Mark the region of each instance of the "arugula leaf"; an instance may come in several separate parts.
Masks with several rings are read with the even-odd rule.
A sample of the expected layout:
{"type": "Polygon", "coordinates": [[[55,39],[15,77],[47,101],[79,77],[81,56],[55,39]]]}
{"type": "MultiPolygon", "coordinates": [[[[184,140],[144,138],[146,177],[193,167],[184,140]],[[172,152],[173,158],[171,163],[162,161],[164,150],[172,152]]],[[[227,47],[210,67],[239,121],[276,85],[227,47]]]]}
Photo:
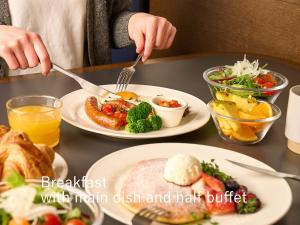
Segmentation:
{"type": "Polygon", "coordinates": [[[0,209],[0,224],[3,225],[8,225],[8,223],[10,219],[10,215],[7,213],[2,209],[0,209]]]}
{"type": "Polygon", "coordinates": [[[26,185],[25,178],[15,171],[11,171],[11,172],[5,179],[5,180],[7,183],[9,187],[14,188],[26,185]]]}
{"type": "Polygon", "coordinates": [[[247,202],[241,201],[237,204],[237,212],[240,214],[247,214],[256,212],[259,208],[259,206],[260,204],[258,199],[256,198],[251,198],[253,199],[249,199],[247,202]]]}
{"type": "Polygon", "coordinates": [[[228,175],[227,175],[219,170],[219,166],[214,162],[214,159],[211,159],[211,161],[207,163],[204,161],[201,162],[202,171],[209,175],[214,177],[222,181],[223,183],[227,181],[228,180],[232,179],[232,177],[228,175]]]}
{"type": "Polygon", "coordinates": [[[227,85],[240,85],[244,87],[245,88],[259,88],[260,86],[260,85],[255,83],[250,75],[246,74],[246,75],[239,76],[235,78],[230,80],[224,81],[227,85]]]}

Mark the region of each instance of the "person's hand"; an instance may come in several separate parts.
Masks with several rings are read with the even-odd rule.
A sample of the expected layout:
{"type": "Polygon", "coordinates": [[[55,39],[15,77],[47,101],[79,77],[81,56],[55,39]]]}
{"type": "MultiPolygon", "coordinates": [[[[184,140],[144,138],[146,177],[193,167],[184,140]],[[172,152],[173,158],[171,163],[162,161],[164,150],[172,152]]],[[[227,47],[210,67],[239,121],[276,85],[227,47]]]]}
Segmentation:
{"type": "Polygon", "coordinates": [[[42,41],[39,35],[35,33],[26,31],[12,26],[0,25],[0,56],[5,60],[8,65],[10,69],[15,70],[20,68],[23,69],[35,67],[41,63],[42,72],[44,75],[48,74],[51,68],[51,63],[50,58],[45,46],[42,41]]]}
{"type": "Polygon", "coordinates": [[[143,63],[147,60],[151,54],[153,48],[160,49],[165,49],[170,48],[174,40],[176,33],[176,29],[167,19],[160,17],[154,16],[150,14],[142,13],[135,13],[130,19],[128,25],[128,30],[129,36],[133,41],[134,39],[137,49],[136,48],[137,53],[143,52],[143,63]]]}

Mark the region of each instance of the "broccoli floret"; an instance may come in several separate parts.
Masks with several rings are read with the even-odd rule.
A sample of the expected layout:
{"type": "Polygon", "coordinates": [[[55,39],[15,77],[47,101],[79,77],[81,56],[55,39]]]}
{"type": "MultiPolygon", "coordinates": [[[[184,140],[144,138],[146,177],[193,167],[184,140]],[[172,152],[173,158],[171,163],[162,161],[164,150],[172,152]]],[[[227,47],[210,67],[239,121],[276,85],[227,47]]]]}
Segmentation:
{"type": "Polygon", "coordinates": [[[154,115],[150,117],[149,120],[150,123],[153,130],[160,130],[162,126],[162,120],[158,115],[154,115]]]}
{"type": "Polygon", "coordinates": [[[142,119],[140,120],[139,120],[135,123],[128,123],[125,128],[125,130],[131,133],[142,133],[151,131],[152,129],[151,123],[147,120],[146,119],[142,119]]]}
{"type": "Polygon", "coordinates": [[[138,133],[137,124],[135,123],[129,123],[125,126],[125,130],[131,133],[138,133]]]}
{"type": "Polygon", "coordinates": [[[137,122],[137,121],[142,119],[146,119],[152,111],[152,108],[150,104],[146,102],[141,102],[140,104],[136,106],[129,110],[126,119],[127,123],[133,123],[137,122]]]}
{"type": "Polygon", "coordinates": [[[148,103],[146,102],[142,102],[137,106],[140,112],[143,116],[143,119],[146,119],[152,111],[152,106],[148,103]]]}
{"type": "Polygon", "coordinates": [[[140,119],[142,120],[138,120],[136,124],[137,129],[139,133],[142,133],[151,131],[152,129],[151,123],[148,120],[144,119],[140,119]]]}

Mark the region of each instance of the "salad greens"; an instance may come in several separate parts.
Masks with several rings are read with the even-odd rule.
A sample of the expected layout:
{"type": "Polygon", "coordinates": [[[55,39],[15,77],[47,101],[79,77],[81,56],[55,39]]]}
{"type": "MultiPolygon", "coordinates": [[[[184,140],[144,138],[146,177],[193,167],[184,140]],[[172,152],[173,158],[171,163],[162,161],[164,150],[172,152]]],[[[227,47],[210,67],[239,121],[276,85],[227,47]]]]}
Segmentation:
{"type": "Polygon", "coordinates": [[[0,224],[3,225],[8,225],[10,219],[11,219],[10,215],[6,213],[3,209],[0,209],[0,224]]]}
{"type": "Polygon", "coordinates": [[[9,175],[5,178],[5,182],[7,182],[8,186],[12,188],[16,188],[17,187],[26,185],[25,179],[21,175],[14,171],[11,171],[9,175]]]}
{"type": "Polygon", "coordinates": [[[86,225],[91,223],[89,218],[81,213],[80,209],[73,206],[72,203],[72,197],[60,187],[43,187],[38,184],[32,183],[27,184],[24,178],[19,174],[13,171],[5,178],[9,190],[2,192],[0,196],[0,225],[17,224],[15,218],[21,219],[23,225],[34,223],[34,224],[47,225],[51,224],[62,225],[71,225],[73,224],[72,220],[76,219],[77,223],[86,225]]]}
{"type": "Polygon", "coordinates": [[[251,95],[251,96],[263,99],[266,99],[276,93],[275,91],[254,91],[257,89],[272,88],[277,85],[277,81],[273,73],[263,70],[267,65],[260,67],[258,61],[258,60],[251,62],[244,57],[243,61],[238,61],[232,66],[227,66],[221,67],[216,70],[212,72],[208,75],[208,79],[217,83],[222,84],[228,86],[228,88],[223,88],[216,86],[214,86],[215,91],[224,91],[246,98],[251,95]],[[230,86],[242,89],[254,89],[252,90],[235,90],[230,88],[230,86]]]}
{"type": "Polygon", "coordinates": [[[228,80],[224,82],[225,84],[237,87],[244,88],[259,88],[260,86],[260,85],[255,83],[252,78],[248,75],[243,75],[236,78],[229,80],[228,80]]]}
{"type": "Polygon", "coordinates": [[[211,159],[210,162],[208,162],[202,161],[201,163],[202,171],[207,174],[216,178],[220,180],[224,183],[232,178],[231,176],[227,175],[223,172],[221,172],[218,165],[216,164],[214,159],[211,159]]]}

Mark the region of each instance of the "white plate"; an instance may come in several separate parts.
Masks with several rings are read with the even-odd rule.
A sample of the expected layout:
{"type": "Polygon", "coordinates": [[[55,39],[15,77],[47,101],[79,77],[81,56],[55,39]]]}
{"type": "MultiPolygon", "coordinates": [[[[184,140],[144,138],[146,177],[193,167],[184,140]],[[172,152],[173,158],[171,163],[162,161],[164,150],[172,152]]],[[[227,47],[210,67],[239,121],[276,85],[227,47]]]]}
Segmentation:
{"type": "Polygon", "coordinates": [[[221,170],[237,179],[238,182],[246,186],[261,199],[263,206],[257,213],[245,215],[240,215],[236,214],[219,216],[213,216],[213,221],[217,221],[221,225],[254,225],[252,224],[260,225],[273,224],[286,214],[291,205],[292,199],[291,189],[284,179],[276,178],[256,173],[236,166],[223,159],[228,159],[272,170],[272,168],[261,162],[248,156],[232,151],[210,146],[190,144],[172,143],[161,143],[157,144],[142,145],[121,150],[113,153],[97,161],[89,170],[86,176],[86,180],[90,182],[105,179],[106,183],[106,188],[95,185],[86,186],[86,191],[98,197],[101,192],[102,200],[100,204],[104,212],[110,216],[126,224],[130,224],[133,214],[112,199],[120,192],[122,182],[131,167],[141,160],[157,158],[167,158],[179,153],[186,153],[194,156],[201,160],[209,161],[211,159],[215,159],[221,170]]]}
{"type": "Polygon", "coordinates": [[[57,180],[63,180],[67,177],[68,171],[68,167],[66,162],[62,156],[57,153],[55,153],[55,157],[52,166],[54,170],[55,176],[56,181],[57,180]]]}
{"type": "MultiPolygon", "coordinates": [[[[178,135],[190,132],[200,128],[206,124],[209,121],[210,115],[205,103],[201,100],[189,94],[179,91],[171,89],[160,87],[144,85],[129,85],[127,90],[133,91],[142,96],[154,97],[161,94],[162,95],[184,99],[190,107],[190,112],[187,116],[183,118],[179,126],[172,128],[162,128],[162,130],[139,134],[131,134],[123,130],[119,131],[110,130],[100,126],[92,121],[85,113],[84,106],[85,100],[91,95],[82,89],[72,92],[62,97],[63,104],[62,119],[76,127],[92,132],[114,137],[128,139],[142,139],[166,137],[178,135]]],[[[109,90],[114,90],[115,85],[105,85],[102,86],[109,90]]]]}

